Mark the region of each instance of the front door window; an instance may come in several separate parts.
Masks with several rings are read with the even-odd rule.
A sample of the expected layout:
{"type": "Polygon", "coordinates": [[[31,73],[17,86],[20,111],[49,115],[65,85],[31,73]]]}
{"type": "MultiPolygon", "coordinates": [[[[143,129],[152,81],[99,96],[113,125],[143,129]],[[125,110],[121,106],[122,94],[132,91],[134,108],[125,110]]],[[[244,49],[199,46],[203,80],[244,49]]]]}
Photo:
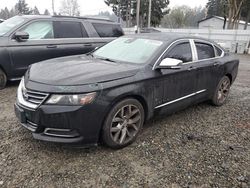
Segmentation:
{"type": "Polygon", "coordinates": [[[52,22],[48,21],[37,21],[30,24],[21,30],[22,31],[27,32],[29,35],[29,39],[49,39],[54,38],[53,26],[52,22]]]}

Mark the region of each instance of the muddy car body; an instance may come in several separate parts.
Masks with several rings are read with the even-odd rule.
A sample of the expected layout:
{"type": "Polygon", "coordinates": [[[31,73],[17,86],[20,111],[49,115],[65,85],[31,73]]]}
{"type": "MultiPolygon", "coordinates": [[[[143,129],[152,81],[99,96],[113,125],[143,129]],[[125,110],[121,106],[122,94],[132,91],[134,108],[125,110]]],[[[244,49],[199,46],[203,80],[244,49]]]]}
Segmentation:
{"type": "Polygon", "coordinates": [[[121,148],[133,142],[138,134],[144,122],[157,114],[169,114],[193,104],[208,100],[211,100],[213,104],[220,106],[225,102],[229,89],[237,75],[239,61],[232,56],[225,53],[223,49],[213,42],[200,38],[185,36],[178,36],[170,34],[142,34],[130,36],[124,36],[87,55],[74,56],[50,60],[32,65],[21,82],[18,91],[15,109],[17,116],[23,125],[33,132],[34,138],[41,140],[68,143],[82,143],[90,145],[99,143],[101,139],[109,146],[113,148],[121,148]]]}

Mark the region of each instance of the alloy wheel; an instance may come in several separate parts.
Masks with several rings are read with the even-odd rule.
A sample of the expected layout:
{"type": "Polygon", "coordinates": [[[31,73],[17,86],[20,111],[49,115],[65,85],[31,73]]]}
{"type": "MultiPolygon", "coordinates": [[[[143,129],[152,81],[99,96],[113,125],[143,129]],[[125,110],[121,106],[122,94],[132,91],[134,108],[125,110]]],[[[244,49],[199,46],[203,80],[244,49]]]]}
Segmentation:
{"type": "Polygon", "coordinates": [[[0,69],[0,90],[4,88],[6,86],[7,78],[4,72],[0,69]]]}
{"type": "Polygon", "coordinates": [[[118,144],[125,144],[131,141],[136,135],[140,129],[140,125],[142,120],[141,113],[138,107],[134,105],[126,105],[122,107],[121,107],[114,116],[112,120],[110,131],[111,137],[115,143],[116,142],[118,144]]]}
{"type": "Polygon", "coordinates": [[[224,79],[221,84],[218,91],[218,100],[220,103],[224,103],[224,102],[228,96],[230,88],[230,80],[228,79],[224,79]]]}

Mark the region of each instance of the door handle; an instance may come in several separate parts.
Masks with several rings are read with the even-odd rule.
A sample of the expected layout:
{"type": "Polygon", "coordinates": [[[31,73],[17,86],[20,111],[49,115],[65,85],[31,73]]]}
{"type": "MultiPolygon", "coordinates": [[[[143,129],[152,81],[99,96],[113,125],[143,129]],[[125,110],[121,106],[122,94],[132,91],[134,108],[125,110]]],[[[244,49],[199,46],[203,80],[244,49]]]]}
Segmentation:
{"type": "Polygon", "coordinates": [[[197,69],[197,67],[191,66],[188,68],[188,71],[195,70],[197,69]]]}
{"type": "Polygon", "coordinates": [[[47,45],[47,48],[57,48],[57,45],[47,45]]]}
{"type": "Polygon", "coordinates": [[[89,47],[93,45],[91,43],[87,43],[83,45],[86,47],[89,47]]]}

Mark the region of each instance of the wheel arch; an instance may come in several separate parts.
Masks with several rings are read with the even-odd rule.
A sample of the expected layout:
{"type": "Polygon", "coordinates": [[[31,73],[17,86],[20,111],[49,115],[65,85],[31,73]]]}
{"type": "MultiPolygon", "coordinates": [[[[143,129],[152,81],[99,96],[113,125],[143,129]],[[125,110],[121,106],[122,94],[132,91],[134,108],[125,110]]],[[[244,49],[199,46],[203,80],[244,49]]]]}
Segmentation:
{"type": "Polygon", "coordinates": [[[5,74],[8,80],[8,74],[7,73],[1,64],[0,63],[0,68],[5,74]]]}
{"type": "Polygon", "coordinates": [[[231,85],[232,83],[232,75],[229,73],[225,74],[225,76],[227,76],[230,80],[231,85]]]}
{"type": "MultiPolygon", "coordinates": [[[[106,111],[104,117],[102,121],[102,126],[100,126],[103,127],[104,123],[105,122],[109,112],[110,112],[113,106],[122,101],[126,99],[135,99],[139,101],[143,107],[144,111],[144,123],[147,119],[149,114],[149,108],[145,98],[143,96],[136,94],[132,93],[128,93],[117,97],[111,102],[106,111]]],[[[99,133],[99,142],[101,141],[102,129],[101,127],[101,129],[99,133]]]]}
{"type": "Polygon", "coordinates": [[[148,110],[149,108],[145,98],[142,96],[137,94],[129,93],[127,94],[125,94],[117,97],[113,100],[109,106],[105,116],[106,118],[106,116],[110,111],[113,106],[118,103],[122,101],[123,100],[131,98],[134,99],[138,100],[142,105],[144,110],[144,114],[145,112],[144,116],[145,120],[147,120],[148,114],[149,113],[148,110]]]}

